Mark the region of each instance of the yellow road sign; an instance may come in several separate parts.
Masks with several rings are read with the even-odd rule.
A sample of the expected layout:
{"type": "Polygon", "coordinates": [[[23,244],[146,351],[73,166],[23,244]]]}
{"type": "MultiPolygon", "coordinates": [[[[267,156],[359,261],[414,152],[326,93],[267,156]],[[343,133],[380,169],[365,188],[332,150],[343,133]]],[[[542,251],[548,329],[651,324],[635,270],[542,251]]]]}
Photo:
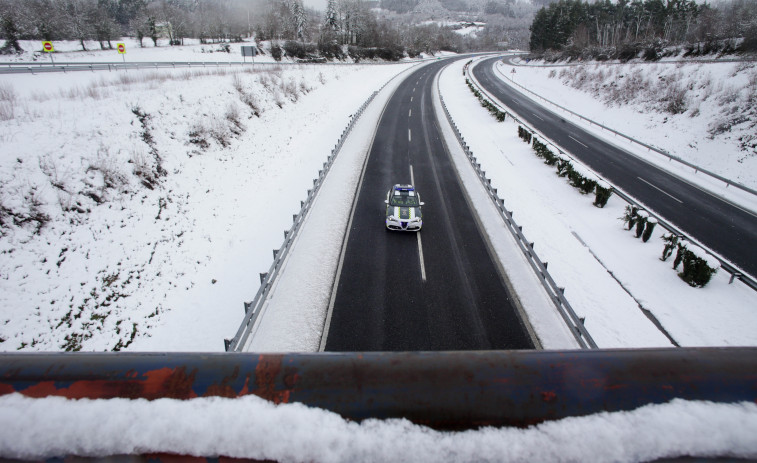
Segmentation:
{"type": "Polygon", "coordinates": [[[54,50],[53,43],[50,41],[43,41],[42,43],[43,51],[46,52],[54,52],[54,50]]]}
{"type": "Polygon", "coordinates": [[[117,49],[119,54],[125,54],[126,52],[126,48],[124,43],[117,43],[117,49]]]}

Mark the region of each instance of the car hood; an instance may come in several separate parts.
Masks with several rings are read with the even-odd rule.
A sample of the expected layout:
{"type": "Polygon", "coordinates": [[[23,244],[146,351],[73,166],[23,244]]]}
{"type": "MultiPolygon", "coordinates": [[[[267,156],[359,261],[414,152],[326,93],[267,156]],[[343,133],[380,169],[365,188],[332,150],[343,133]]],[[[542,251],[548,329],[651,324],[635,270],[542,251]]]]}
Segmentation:
{"type": "Polygon", "coordinates": [[[420,209],[419,207],[403,207],[389,206],[389,215],[391,215],[402,220],[410,220],[421,216],[420,209]]]}

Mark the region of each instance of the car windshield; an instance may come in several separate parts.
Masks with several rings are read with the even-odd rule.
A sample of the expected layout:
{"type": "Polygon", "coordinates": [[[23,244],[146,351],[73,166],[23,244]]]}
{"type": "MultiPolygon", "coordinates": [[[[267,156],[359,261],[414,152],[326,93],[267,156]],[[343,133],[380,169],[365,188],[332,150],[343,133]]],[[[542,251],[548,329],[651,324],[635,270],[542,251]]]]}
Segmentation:
{"type": "Polygon", "coordinates": [[[415,195],[411,196],[406,192],[402,192],[399,194],[394,194],[391,196],[390,203],[391,206],[406,207],[418,207],[420,204],[418,196],[415,195]]]}

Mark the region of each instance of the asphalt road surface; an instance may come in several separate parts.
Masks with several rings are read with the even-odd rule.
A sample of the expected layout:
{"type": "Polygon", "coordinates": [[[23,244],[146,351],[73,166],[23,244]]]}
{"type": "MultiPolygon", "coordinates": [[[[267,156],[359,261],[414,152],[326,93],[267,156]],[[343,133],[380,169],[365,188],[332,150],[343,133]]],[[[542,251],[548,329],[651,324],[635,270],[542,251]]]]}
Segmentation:
{"type": "Polygon", "coordinates": [[[447,63],[440,61],[420,68],[408,76],[391,97],[379,124],[356,201],[336,291],[325,351],[427,351],[450,350],[528,349],[535,347],[513,305],[501,271],[492,256],[464,193],[439,131],[433,106],[433,78],[447,63]],[[414,183],[423,203],[423,228],[420,233],[387,231],[384,226],[386,193],[396,183],[414,183]]]}
{"type": "Polygon", "coordinates": [[[595,171],[692,237],[699,241],[753,276],[757,276],[757,215],[733,205],[650,164],[598,138],[529,99],[503,82],[497,75],[494,65],[499,58],[492,58],[482,62],[473,68],[473,74],[483,87],[537,130],[543,133],[595,171]]]}

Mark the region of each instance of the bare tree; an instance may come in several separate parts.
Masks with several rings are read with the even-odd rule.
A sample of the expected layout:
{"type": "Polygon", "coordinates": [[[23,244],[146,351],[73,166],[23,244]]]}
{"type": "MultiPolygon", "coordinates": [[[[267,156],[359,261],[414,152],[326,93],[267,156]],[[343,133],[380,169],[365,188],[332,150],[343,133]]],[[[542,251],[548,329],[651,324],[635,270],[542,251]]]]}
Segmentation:
{"type": "Polygon", "coordinates": [[[94,0],[63,0],[62,10],[62,14],[65,21],[64,27],[69,37],[79,41],[83,51],[87,51],[85,41],[91,39],[93,35],[93,30],[90,21],[93,9],[95,8],[94,0]]]}

